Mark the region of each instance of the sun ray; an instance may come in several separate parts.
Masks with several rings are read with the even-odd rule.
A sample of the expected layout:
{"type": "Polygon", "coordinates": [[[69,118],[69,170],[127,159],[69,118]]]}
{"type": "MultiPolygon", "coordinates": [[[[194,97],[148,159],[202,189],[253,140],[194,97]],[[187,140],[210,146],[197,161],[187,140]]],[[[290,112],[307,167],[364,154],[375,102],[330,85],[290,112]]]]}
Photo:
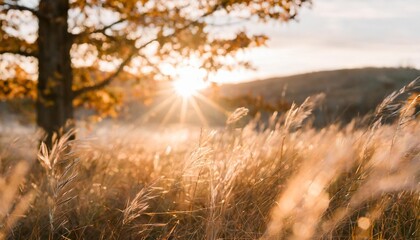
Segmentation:
{"type": "Polygon", "coordinates": [[[173,83],[173,88],[177,94],[183,97],[184,98],[189,98],[193,96],[198,93],[198,91],[205,88],[206,86],[204,82],[197,80],[190,80],[186,79],[184,80],[178,80],[174,82],[173,83]]]}
{"type": "Polygon", "coordinates": [[[180,115],[180,124],[184,124],[185,123],[185,119],[187,114],[188,104],[188,102],[186,98],[182,98],[181,110],[180,115]]]}
{"type": "Polygon", "coordinates": [[[161,122],[160,126],[162,126],[167,123],[175,110],[179,102],[179,97],[178,99],[177,97],[171,106],[168,111],[165,115],[161,122]]]}
{"type": "Polygon", "coordinates": [[[190,97],[190,101],[192,106],[200,120],[201,123],[206,127],[208,127],[208,123],[205,117],[197,103],[194,97],[192,97],[191,99],[190,97]]]}
{"type": "Polygon", "coordinates": [[[174,100],[177,96],[173,95],[172,95],[157,105],[152,108],[143,115],[141,119],[141,123],[144,123],[148,121],[151,115],[157,114],[158,113],[162,110],[174,100]]]}
{"type": "Polygon", "coordinates": [[[229,116],[229,112],[219,105],[215,103],[215,102],[199,93],[197,93],[194,95],[205,103],[209,105],[225,115],[225,116],[229,116]]]}

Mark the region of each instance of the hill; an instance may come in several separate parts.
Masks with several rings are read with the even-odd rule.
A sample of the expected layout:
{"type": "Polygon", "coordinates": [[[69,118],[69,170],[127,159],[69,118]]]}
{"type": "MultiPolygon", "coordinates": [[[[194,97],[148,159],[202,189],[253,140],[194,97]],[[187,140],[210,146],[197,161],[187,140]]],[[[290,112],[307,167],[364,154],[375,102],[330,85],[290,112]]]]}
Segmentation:
{"type": "MultiPolygon", "coordinates": [[[[389,94],[405,85],[420,75],[420,70],[411,68],[362,68],[360,69],[347,69],[315,72],[290,76],[273,78],[237,84],[229,84],[221,85],[219,91],[220,95],[232,98],[247,94],[263,97],[265,101],[274,103],[281,100],[287,103],[301,103],[308,97],[322,92],[326,94],[325,102],[315,113],[315,124],[322,126],[335,121],[347,122],[357,116],[361,116],[371,111],[389,94]]],[[[150,123],[176,123],[180,121],[182,100],[178,98],[168,102],[169,98],[174,94],[171,83],[163,82],[159,84],[160,88],[165,89],[164,94],[158,94],[151,105],[146,106],[135,100],[130,100],[118,120],[127,123],[140,121],[150,123]]],[[[19,101],[15,101],[12,103],[0,102],[0,122],[8,122],[19,121],[25,124],[31,124],[34,120],[33,112],[27,106],[19,101]]],[[[209,124],[214,125],[224,124],[226,118],[225,114],[199,99],[196,99],[197,105],[201,109],[203,116],[209,124]]],[[[187,123],[198,124],[203,122],[197,114],[195,109],[188,104],[185,117],[187,123]]],[[[222,100],[219,105],[226,110],[232,110],[237,107],[250,107],[242,103],[236,103],[232,106],[224,105],[222,100]]],[[[91,113],[88,111],[79,111],[77,117],[84,118],[91,113]]],[[[209,89],[202,94],[209,94],[209,89]]]]}
{"type": "Polygon", "coordinates": [[[420,75],[420,70],[411,68],[362,68],[358,69],[344,69],[340,70],[315,72],[284,77],[272,78],[268,79],[237,84],[222,85],[220,91],[222,95],[229,96],[236,96],[244,94],[250,94],[260,96],[269,101],[273,102],[282,99],[291,102],[301,103],[309,96],[317,94],[322,92],[326,94],[326,101],[322,107],[324,118],[322,121],[330,122],[338,119],[347,121],[358,115],[363,115],[371,111],[390,93],[402,87],[410,82],[420,75]]]}

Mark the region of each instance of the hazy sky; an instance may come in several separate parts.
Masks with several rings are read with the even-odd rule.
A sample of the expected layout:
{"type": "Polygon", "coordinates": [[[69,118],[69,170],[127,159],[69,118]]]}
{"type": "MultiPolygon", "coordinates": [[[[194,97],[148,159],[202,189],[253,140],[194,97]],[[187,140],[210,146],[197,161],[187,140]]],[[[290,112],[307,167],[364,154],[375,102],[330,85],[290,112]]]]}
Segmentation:
{"type": "MultiPolygon", "coordinates": [[[[271,37],[267,47],[247,51],[240,56],[242,60],[249,60],[257,67],[257,71],[250,71],[240,70],[232,72],[221,72],[210,80],[222,82],[238,82],[322,70],[363,67],[369,66],[386,67],[409,66],[420,68],[420,0],[313,0],[312,8],[306,7],[301,9],[298,20],[286,23],[272,22],[263,24],[250,22],[219,29],[219,34],[225,35],[231,31],[247,30],[252,33],[259,34],[263,33],[271,37]]],[[[201,72],[193,69],[178,70],[183,77],[196,81],[201,72]]],[[[38,0],[24,0],[25,4],[34,5],[38,0]]]]}
{"type": "Polygon", "coordinates": [[[300,13],[298,22],[282,23],[275,23],[252,25],[248,24],[247,28],[256,33],[264,33],[271,37],[268,47],[249,51],[242,58],[250,60],[258,67],[258,72],[242,71],[231,73],[221,73],[215,80],[226,82],[235,82],[321,70],[344,68],[352,68],[368,66],[387,66],[392,67],[409,65],[420,68],[420,0],[313,0],[313,8],[305,8],[300,13]]]}

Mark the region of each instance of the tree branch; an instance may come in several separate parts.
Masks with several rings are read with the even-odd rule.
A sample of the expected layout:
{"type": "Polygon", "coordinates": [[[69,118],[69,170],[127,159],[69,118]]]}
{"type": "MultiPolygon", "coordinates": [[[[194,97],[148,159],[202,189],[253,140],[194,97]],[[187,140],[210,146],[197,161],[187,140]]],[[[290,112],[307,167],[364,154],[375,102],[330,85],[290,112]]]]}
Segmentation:
{"type": "Polygon", "coordinates": [[[116,71],[105,79],[98,83],[90,86],[84,87],[74,91],[73,94],[73,98],[75,98],[80,95],[87,92],[101,89],[106,86],[110,84],[114,79],[116,77],[121,73],[126,65],[130,62],[132,58],[135,54],[135,50],[133,50],[119,66],[116,71]]]}
{"type": "Polygon", "coordinates": [[[34,15],[39,18],[43,17],[42,16],[36,9],[33,9],[22,5],[6,3],[2,3],[4,4],[0,4],[0,6],[3,6],[8,7],[4,9],[7,10],[12,10],[27,11],[31,12],[34,15]]]}
{"type": "MultiPolygon", "coordinates": [[[[154,38],[143,44],[137,48],[133,46],[132,52],[128,55],[126,59],[124,59],[117,69],[112,75],[101,81],[96,84],[78,89],[73,92],[73,99],[80,95],[87,92],[91,91],[98,90],[108,85],[122,72],[124,68],[131,60],[135,55],[138,55],[138,51],[146,47],[152,43],[159,40],[168,38],[172,37],[191,26],[197,23],[202,19],[209,16],[219,9],[223,3],[215,5],[209,12],[207,12],[195,20],[190,22],[182,27],[177,29],[172,33],[167,35],[154,38]]],[[[110,25],[118,24],[116,22],[110,25]]]]}
{"type": "Polygon", "coordinates": [[[125,21],[127,20],[123,18],[119,19],[119,20],[108,25],[103,27],[104,28],[98,29],[92,32],[93,33],[98,33],[105,32],[106,30],[111,28],[116,25],[125,21]]]}
{"type": "Polygon", "coordinates": [[[127,20],[125,18],[121,18],[121,19],[103,27],[102,28],[87,32],[83,32],[78,34],[73,34],[72,36],[75,38],[83,36],[87,36],[91,34],[98,33],[103,33],[105,36],[105,31],[108,29],[112,28],[112,27],[125,21],[127,20]]]}
{"type": "Polygon", "coordinates": [[[0,50],[0,55],[3,54],[8,54],[6,53],[18,55],[26,57],[33,57],[37,58],[39,56],[35,53],[28,52],[17,50],[0,50]]]}

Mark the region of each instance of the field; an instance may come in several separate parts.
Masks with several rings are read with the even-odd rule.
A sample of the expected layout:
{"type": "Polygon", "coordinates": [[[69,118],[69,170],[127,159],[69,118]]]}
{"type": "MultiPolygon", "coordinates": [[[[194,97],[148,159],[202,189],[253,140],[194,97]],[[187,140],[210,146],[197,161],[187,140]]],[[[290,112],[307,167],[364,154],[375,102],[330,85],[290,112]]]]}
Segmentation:
{"type": "Polygon", "coordinates": [[[266,124],[255,119],[243,124],[241,119],[248,111],[239,107],[228,119],[225,127],[204,129],[176,127],[168,129],[156,129],[139,126],[109,126],[104,124],[92,131],[80,128],[77,140],[69,141],[68,134],[57,140],[53,148],[49,150],[43,143],[38,149],[37,132],[32,129],[3,127],[0,136],[0,238],[13,239],[272,239],[420,239],[420,174],[420,121],[415,117],[413,103],[398,104],[398,97],[411,89],[418,88],[418,82],[385,99],[370,120],[354,120],[346,126],[330,125],[320,129],[312,128],[308,120],[318,97],[310,98],[299,106],[295,105],[285,114],[273,115],[266,124]],[[394,123],[388,124],[390,116],[395,118],[394,123]]]}

